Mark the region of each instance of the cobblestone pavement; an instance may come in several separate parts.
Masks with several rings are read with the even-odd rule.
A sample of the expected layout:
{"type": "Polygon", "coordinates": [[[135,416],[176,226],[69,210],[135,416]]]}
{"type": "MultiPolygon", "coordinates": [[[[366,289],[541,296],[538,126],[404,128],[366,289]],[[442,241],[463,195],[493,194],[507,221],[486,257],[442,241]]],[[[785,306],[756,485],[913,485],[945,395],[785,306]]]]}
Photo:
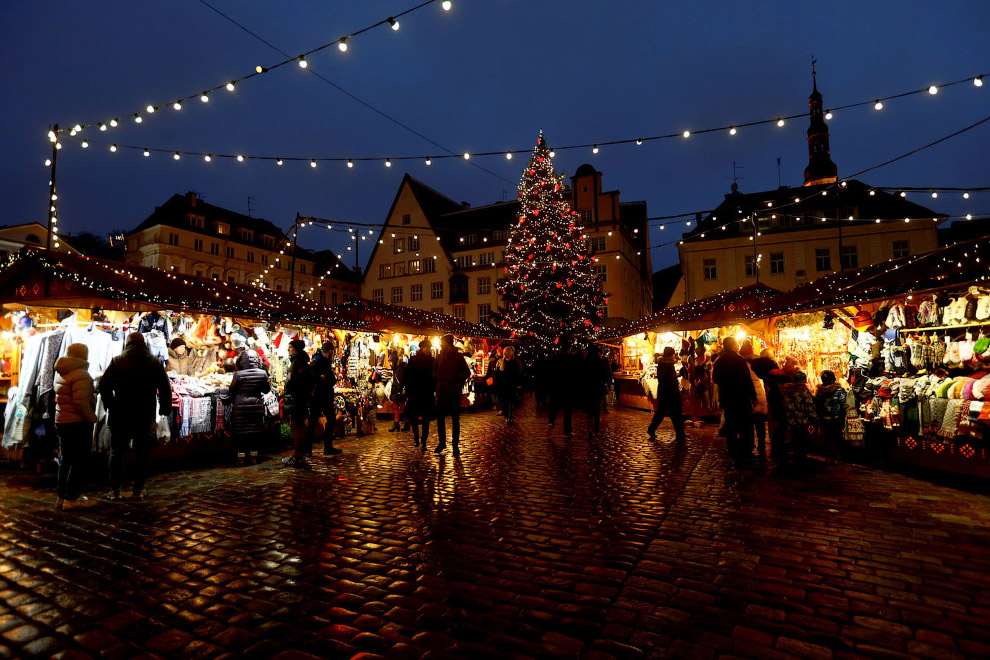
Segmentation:
{"type": "Polygon", "coordinates": [[[757,658],[949,658],[990,656],[990,498],[856,466],[823,466],[803,476],[758,467],[731,470],[712,431],[695,431],[687,445],[676,445],[666,424],[655,442],[645,438],[646,412],[618,411],[604,417],[601,438],[590,443],[580,418],[573,439],[546,438],[545,419],[528,406],[512,428],[488,412],[465,417],[461,458],[419,453],[406,432],[343,441],[344,455],[314,458],[311,470],[284,469],[274,461],[252,467],[199,470],[157,476],[150,481],[151,497],[143,503],[105,503],[91,510],[57,513],[52,493],[37,489],[35,479],[7,472],[0,482],[0,657],[62,657],[305,658],[314,657],[549,658],[744,657],[757,658]]]}

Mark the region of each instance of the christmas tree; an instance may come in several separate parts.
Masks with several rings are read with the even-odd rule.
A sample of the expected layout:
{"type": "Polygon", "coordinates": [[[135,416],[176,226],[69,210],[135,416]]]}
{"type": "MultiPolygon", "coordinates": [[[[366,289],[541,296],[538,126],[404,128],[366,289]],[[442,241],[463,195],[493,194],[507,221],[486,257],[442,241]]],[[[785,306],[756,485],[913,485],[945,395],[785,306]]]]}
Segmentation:
{"type": "Polygon", "coordinates": [[[579,218],[564,197],[563,177],[555,174],[548,147],[541,131],[537,145],[522,176],[519,188],[520,211],[511,233],[506,253],[505,278],[498,283],[503,309],[501,324],[512,331],[512,335],[528,341],[541,350],[552,349],[565,333],[578,342],[589,342],[600,328],[602,314],[597,310],[604,300],[601,282],[594,273],[579,218]]]}

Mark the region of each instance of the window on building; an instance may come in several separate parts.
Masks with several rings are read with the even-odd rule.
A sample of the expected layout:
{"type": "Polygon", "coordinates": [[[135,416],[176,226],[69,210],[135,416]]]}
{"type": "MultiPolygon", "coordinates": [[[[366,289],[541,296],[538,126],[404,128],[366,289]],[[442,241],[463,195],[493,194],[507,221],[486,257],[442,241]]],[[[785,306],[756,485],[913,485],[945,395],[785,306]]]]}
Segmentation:
{"type": "Polygon", "coordinates": [[[406,264],[405,260],[400,262],[395,262],[393,268],[393,276],[402,276],[406,274],[406,264]]]}
{"type": "Polygon", "coordinates": [[[240,232],[241,239],[247,242],[253,241],[254,235],[253,230],[241,229],[240,232]]]}
{"type": "Polygon", "coordinates": [[[335,291],[331,293],[331,304],[336,305],[338,302],[338,292],[335,291]]]}
{"type": "Polygon", "coordinates": [[[491,277],[479,277],[477,281],[478,286],[477,291],[479,295],[490,294],[491,290],[491,277]]]}
{"type": "Polygon", "coordinates": [[[393,253],[395,254],[402,253],[405,249],[406,238],[394,238],[393,241],[393,253]]]}
{"type": "Polygon", "coordinates": [[[227,247],[226,248],[226,257],[230,259],[236,258],[235,257],[235,251],[234,247],[230,246],[229,246],[227,247]]]}
{"type": "Polygon", "coordinates": [[[494,230],[493,235],[493,240],[497,241],[501,240],[505,240],[507,237],[507,231],[500,229],[498,230],[494,230]]]}
{"type": "Polygon", "coordinates": [[[784,252],[770,253],[770,274],[784,274],[784,252]]]}
{"type": "Polygon", "coordinates": [[[479,257],[479,263],[482,265],[490,265],[494,264],[494,252],[489,252],[485,253],[481,253],[479,257]]]}
{"type": "Polygon", "coordinates": [[[219,251],[220,246],[216,243],[211,243],[210,251],[211,255],[218,256],[220,252],[219,251]]]}
{"type": "Polygon", "coordinates": [[[404,214],[402,217],[402,225],[407,225],[411,224],[411,215],[409,214],[404,214]]]}
{"type": "Polygon", "coordinates": [[[713,258],[703,260],[703,272],[705,280],[717,280],[717,260],[713,258]]]}
{"type": "Polygon", "coordinates": [[[168,240],[168,244],[172,246],[179,246],[179,235],[174,233],[169,233],[168,240]]]}
{"type": "Polygon", "coordinates": [[[596,310],[601,314],[601,318],[605,319],[609,317],[608,306],[607,301],[600,305],[596,310]]]}
{"type": "Polygon", "coordinates": [[[261,259],[262,264],[267,265],[268,263],[268,255],[266,254],[262,254],[261,259]]]}
{"type": "Polygon", "coordinates": [[[466,268],[472,266],[472,259],[470,255],[463,255],[454,258],[454,264],[456,268],[466,268]]]}
{"type": "Polygon", "coordinates": [[[372,293],[372,300],[375,302],[384,302],[384,289],[380,288],[375,288],[372,293]]]}
{"type": "Polygon", "coordinates": [[[273,249],[275,244],[275,238],[268,235],[263,235],[263,243],[268,249],[273,249]]]}
{"type": "Polygon", "coordinates": [[[201,270],[196,270],[195,274],[196,274],[197,277],[203,277],[203,271],[201,270]]]}
{"type": "Polygon", "coordinates": [[[461,319],[461,320],[465,319],[465,306],[462,305],[452,306],[452,316],[457,319],[461,319]]]}
{"type": "Polygon", "coordinates": [[[204,218],[195,216],[189,216],[189,222],[191,227],[202,230],[204,226],[204,218]]]}
{"type": "Polygon", "coordinates": [[[593,272],[600,280],[603,283],[607,282],[607,265],[605,264],[593,266],[593,272]]]}
{"type": "Polygon", "coordinates": [[[224,236],[228,236],[230,231],[230,225],[226,223],[218,222],[217,225],[217,234],[224,236]]]}
{"type": "Polygon", "coordinates": [[[443,299],[443,290],[444,292],[443,282],[431,282],[431,299],[443,299]]]}
{"type": "Polygon", "coordinates": [[[857,246],[853,245],[844,245],[841,249],[840,259],[841,261],[841,266],[843,270],[854,269],[858,268],[858,253],[857,246]]]}
{"type": "Polygon", "coordinates": [[[423,273],[436,273],[436,259],[426,259],[423,263],[423,273]]]}
{"type": "Polygon", "coordinates": [[[893,240],[893,257],[895,259],[909,256],[910,252],[909,240],[893,240]]]}
{"type": "Polygon", "coordinates": [[[411,236],[407,240],[408,245],[408,249],[411,253],[420,249],[420,239],[418,235],[411,236]]]}
{"type": "Polygon", "coordinates": [[[246,254],[246,260],[250,263],[254,263],[255,261],[255,254],[253,251],[249,250],[246,254]]]}
{"type": "Polygon", "coordinates": [[[595,237],[590,237],[589,244],[591,253],[600,252],[606,250],[606,237],[602,236],[595,237]]]}
{"type": "Polygon", "coordinates": [[[593,215],[591,210],[583,210],[579,212],[580,222],[583,225],[587,225],[591,223],[593,219],[593,215]]]}
{"type": "Polygon", "coordinates": [[[391,292],[391,303],[403,303],[403,287],[392,287],[391,292]]]}
{"type": "Polygon", "coordinates": [[[479,323],[484,324],[489,324],[491,317],[491,308],[490,304],[478,304],[478,315],[479,323]]]}
{"type": "Polygon", "coordinates": [[[410,301],[422,301],[423,297],[423,284],[415,284],[410,286],[410,301]]]}
{"type": "Polygon", "coordinates": [[[466,239],[466,244],[470,246],[477,244],[478,238],[478,234],[469,234],[466,239]]]}
{"type": "Polygon", "coordinates": [[[307,267],[305,263],[301,263],[300,266],[300,273],[302,274],[306,274],[307,272],[307,267]]]}
{"type": "Polygon", "coordinates": [[[197,251],[202,252],[203,250],[203,240],[201,239],[194,239],[194,249],[197,251]]]}
{"type": "Polygon", "coordinates": [[[831,256],[829,248],[816,248],[815,252],[816,272],[827,272],[832,270],[831,263],[831,256]]]}
{"type": "Polygon", "coordinates": [[[219,274],[217,273],[212,273],[212,279],[215,280],[219,280],[219,274]]]}
{"type": "Polygon", "coordinates": [[[320,288],[319,295],[320,302],[323,304],[326,304],[326,290],[322,288],[320,288]]]}
{"type": "Polygon", "coordinates": [[[443,307],[433,307],[429,310],[434,313],[444,313],[444,311],[443,307]]]}
{"type": "Polygon", "coordinates": [[[416,274],[422,272],[422,263],[420,259],[416,259],[408,261],[408,272],[411,274],[416,274]]]}
{"type": "Polygon", "coordinates": [[[236,282],[235,276],[231,276],[229,275],[227,279],[227,281],[232,283],[235,282],[236,282]]]}
{"type": "Polygon", "coordinates": [[[757,273],[757,263],[755,255],[744,255],[745,278],[756,277],[757,273]]]}
{"type": "Polygon", "coordinates": [[[379,278],[381,279],[388,278],[392,276],[392,264],[380,264],[379,271],[379,278]]]}
{"type": "Polygon", "coordinates": [[[276,284],[275,289],[280,291],[284,289],[283,288],[281,284],[276,284]]]}

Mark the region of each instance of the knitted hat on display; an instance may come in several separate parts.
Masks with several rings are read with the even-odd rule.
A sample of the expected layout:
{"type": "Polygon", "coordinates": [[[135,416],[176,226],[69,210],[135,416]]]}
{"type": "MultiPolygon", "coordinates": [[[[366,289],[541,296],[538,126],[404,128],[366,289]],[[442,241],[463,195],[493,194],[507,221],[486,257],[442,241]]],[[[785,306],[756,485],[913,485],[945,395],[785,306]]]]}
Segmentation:
{"type": "Polygon", "coordinates": [[[66,355],[69,357],[76,358],[84,360],[88,360],[88,346],[85,344],[79,343],[75,343],[68,346],[66,350],[66,355]]]}

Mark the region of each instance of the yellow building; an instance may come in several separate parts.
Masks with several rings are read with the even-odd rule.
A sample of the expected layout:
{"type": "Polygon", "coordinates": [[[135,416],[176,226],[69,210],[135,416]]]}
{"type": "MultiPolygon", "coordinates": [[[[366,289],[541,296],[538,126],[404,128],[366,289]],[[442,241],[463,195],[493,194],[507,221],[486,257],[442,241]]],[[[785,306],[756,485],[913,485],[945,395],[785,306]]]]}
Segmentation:
{"type": "Polygon", "coordinates": [[[293,290],[326,304],[341,303],[358,296],[360,274],[338,264],[337,256],[329,251],[315,252],[300,248],[296,249],[294,266],[292,245],[283,232],[269,221],[244,215],[204,202],[193,191],[182,195],[175,194],[126,236],[126,262],[191,275],[238,283],[250,283],[267,268],[270,272],[263,280],[268,287],[279,290],[293,290]],[[329,271],[331,275],[320,280],[329,271]]]}
{"type": "MultiPolygon", "coordinates": [[[[403,178],[366,269],[361,293],[364,298],[444,313],[473,322],[487,323],[500,308],[496,283],[504,272],[506,244],[520,207],[517,201],[501,202],[474,208],[456,202],[408,175],[403,178]]],[[[639,317],[651,312],[652,286],[645,202],[620,203],[618,191],[601,192],[601,174],[584,164],[571,180],[572,205],[581,217],[609,299],[603,310],[611,323],[639,317]]]]}
{"type": "Polygon", "coordinates": [[[686,233],[678,247],[683,280],[668,304],[675,305],[759,282],[783,291],[835,271],[850,270],[938,247],[937,225],[945,216],[857,180],[838,181],[836,165],[831,160],[828,131],[822,97],[815,82],[809,101],[808,161],[803,186],[742,194],[735,183],[721,204],[686,233]]]}

